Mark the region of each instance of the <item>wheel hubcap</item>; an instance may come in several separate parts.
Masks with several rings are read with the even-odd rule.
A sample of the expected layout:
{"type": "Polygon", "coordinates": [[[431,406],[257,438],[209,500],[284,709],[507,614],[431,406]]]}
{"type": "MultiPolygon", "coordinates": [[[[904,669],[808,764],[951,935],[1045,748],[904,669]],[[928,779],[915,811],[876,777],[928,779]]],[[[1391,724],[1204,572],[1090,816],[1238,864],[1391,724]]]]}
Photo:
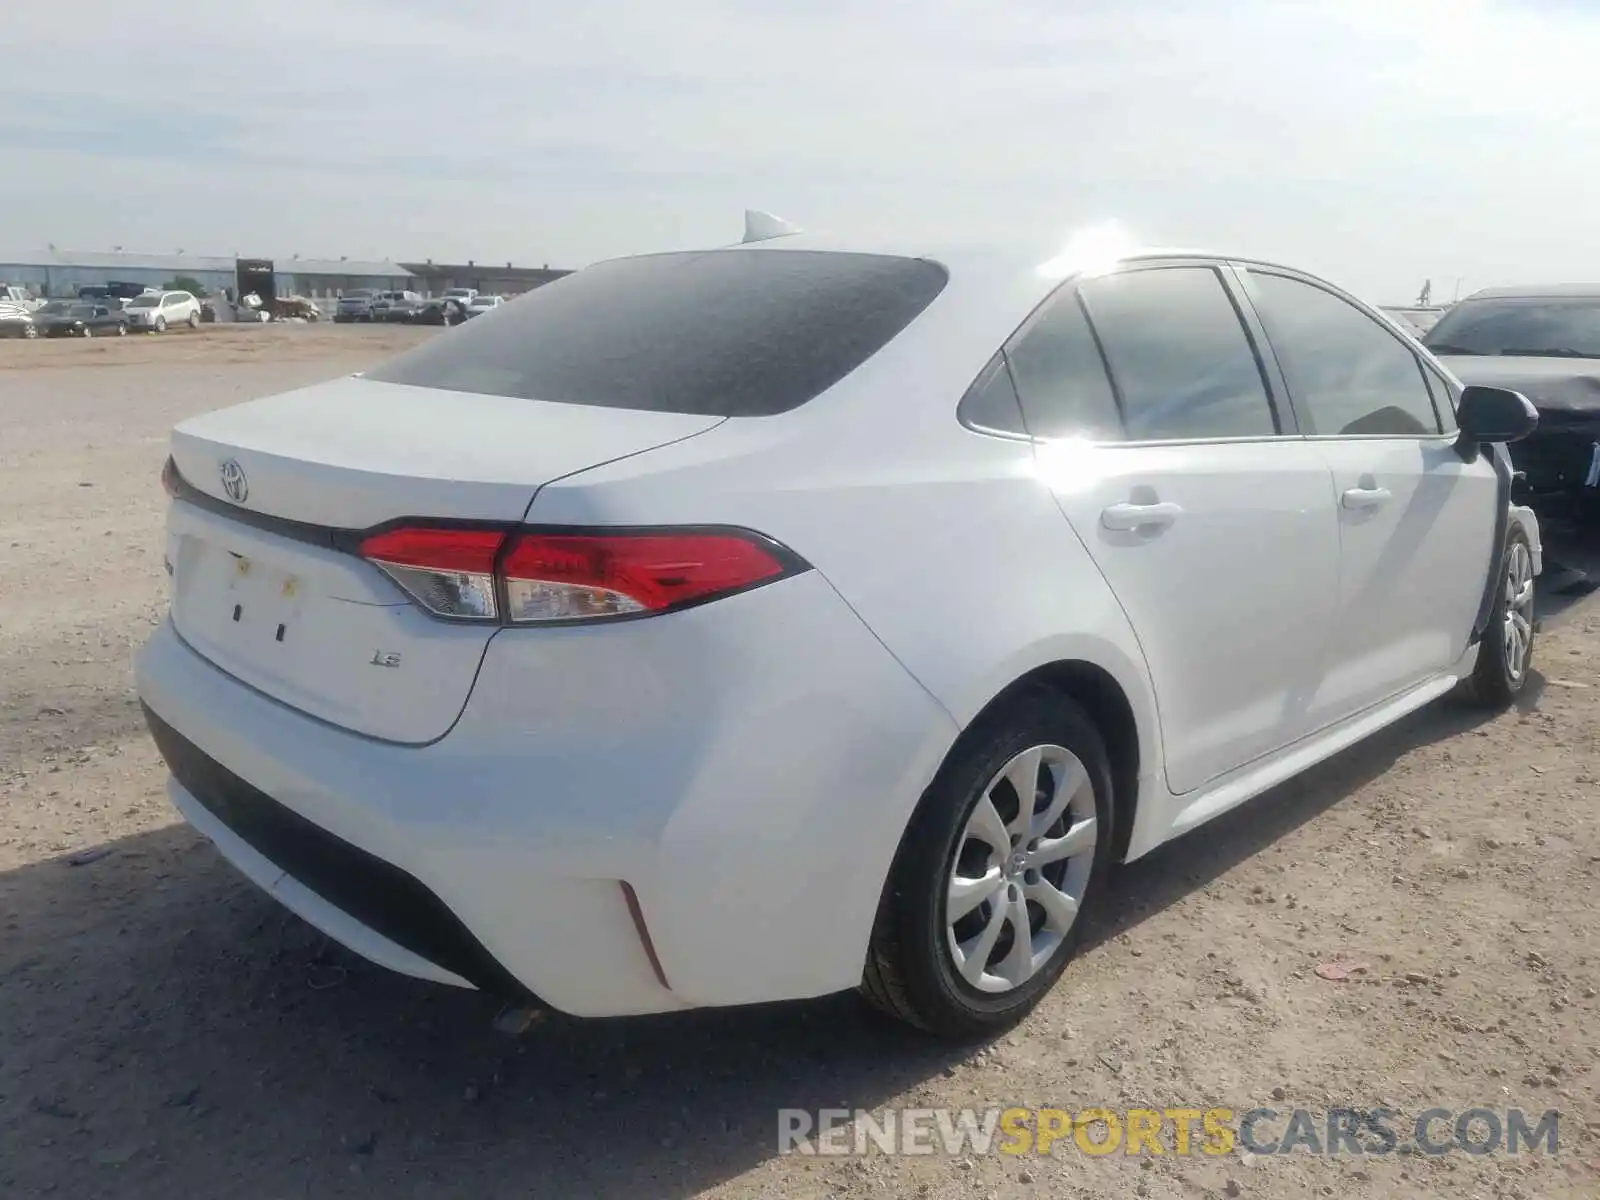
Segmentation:
{"type": "Polygon", "coordinates": [[[1005,993],[1023,985],[1043,968],[1074,925],[1093,867],[1098,834],[1094,794],[1088,772],[1079,758],[1061,746],[1040,745],[1017,754],[988,782],[958,841],[948,881],[946,903],[947,940],[956,971],[971,986],[986,993],[1005,993]]]}
{"type": "Polygon", "coordinates": [[[1508,675],[1513,682],[1521,682],[1527,668],[1533,633],[1534,582],[1530,551],[1518,541],[1511,546],[1507,558],[1505,586],[1506,594],[1506,613],[1503,627],[1508,675]]]}

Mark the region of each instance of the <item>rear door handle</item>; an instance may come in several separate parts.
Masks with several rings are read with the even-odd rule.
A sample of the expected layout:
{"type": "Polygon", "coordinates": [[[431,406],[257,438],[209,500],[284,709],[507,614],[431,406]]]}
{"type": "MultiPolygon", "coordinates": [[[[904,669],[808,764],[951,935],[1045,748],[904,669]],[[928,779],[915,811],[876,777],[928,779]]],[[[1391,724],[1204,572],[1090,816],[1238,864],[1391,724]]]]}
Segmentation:
{"type": "Polygon", "coordinates": [[[1366,509],[1379,507],[1391,499],[1393,495],[1389,489],[1381,487],[1357,487],[1344,491],[1341,498],[1342,506],[1348,509],[1366,509]]]}
{"type": "Polygon", "coordinates": [[[1125,502],[1111,505],[1103,510],[1101,516],[1102,524],[1108,529],[1118,531],[1133,531],[1146,528],[1164,528],[1173,524],[1183,511],[1180,505],[1170,502],[1158,502],[1143,504],[1125,502]]]}

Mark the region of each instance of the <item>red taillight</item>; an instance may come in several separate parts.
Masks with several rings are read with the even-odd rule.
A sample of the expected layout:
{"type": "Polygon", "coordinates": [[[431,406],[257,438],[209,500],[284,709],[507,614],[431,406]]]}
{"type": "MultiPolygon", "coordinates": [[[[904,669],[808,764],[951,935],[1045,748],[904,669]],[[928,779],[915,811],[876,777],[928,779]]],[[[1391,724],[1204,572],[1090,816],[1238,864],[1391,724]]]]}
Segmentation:
{"type": "Polygon", "coordinates": [[[373,562],[424,608],[438,616],[460,619],[499,620],[499,610],[493,565],[506,536],[503,531],[478,528],[400,527],[367,537],[360,545],[360,554],[373,562]]]}
{"type": "Polygon", "coordinates": [[[530,624],[637,616],[673,610],[742,591],[792,573],[805,565],[780,546],[748,531],[671,530],[605,533],[508,532],[494,529],[405,526],[374,535],[361,542],[360,551],[426,609],[443,617],[530,624]]]}
{"type": "Polygon", "coordinates": [[[542,533],[521,535],[512,543],[501,567],[507,586],[507,620],[517,623],[635,615],[678,608],[749,588],[785,574],[788,567],[778,551],[743,533],[656,532],[632,534],[571,535],[542,533]]]}
{"type": "Polygon", "coordinates": [[[389,565],[463,573],[492,574],[496,557],[505,537],[504,532],[497,529],[430,527],[400,527],[368,537],[361,543],[360,552],[364,557],[389,565]]]}

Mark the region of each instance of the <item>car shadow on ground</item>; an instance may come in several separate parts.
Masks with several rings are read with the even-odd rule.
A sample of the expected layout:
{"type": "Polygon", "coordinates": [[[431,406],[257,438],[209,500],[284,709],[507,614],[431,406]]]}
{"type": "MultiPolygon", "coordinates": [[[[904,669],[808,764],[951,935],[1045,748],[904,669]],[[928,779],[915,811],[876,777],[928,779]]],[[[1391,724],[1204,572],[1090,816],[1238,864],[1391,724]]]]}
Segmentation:
{"type": "Polygon", "coordinates": [[[1600,587],[1600,523],[1559,516],[1540,516],[1545,571],[1537,586],[1538,615],[1544,620],[1558,620],[1600,587]]]}
{"type": "MultiPolygon", "coordinates": [[[[689,1196],[753,1168],[777,1154],[778,1108],[872,1108],[891,1102],[975,1051],[943,1047],[864,1011],[852,997],[660,1018],[585,1023],[553,1018],[516,1038],[491,1030],[496,1006],[485,997],[399,978],[347,954],[243,882],[205,842],[178,824],[105,846],[103,858],[73,866],[68,856],[0,874],[0,1136],[11,1149],[0,1160],[0,1194],[349,1196],[689,1196]]],[[[1469,730],[1482,716],[1444,703],[1424,711],[1115,875],[1105,915],[1089,931],[1089,953],[1331,807],[1416,747],[1469,730]]]]}
{"type": "MultiPolygon", "coordinates": [[[[1387,772],[1403,756],[1420,747],[1467,733],[1493,718],[1494,713],[1446,698],[1423,708],[1313,768],[1129,864],[1113,869],[1110,902],[1102,905],[1093,923],[1085,930],[1085,946],[1097,945],[1128,931],[1148,917],[1196,891],[1387,772]]],[[[1515,706],[1520,712],[1535,712],[1546,688],[1544,677],[1534,668],[1515,706]]]]}

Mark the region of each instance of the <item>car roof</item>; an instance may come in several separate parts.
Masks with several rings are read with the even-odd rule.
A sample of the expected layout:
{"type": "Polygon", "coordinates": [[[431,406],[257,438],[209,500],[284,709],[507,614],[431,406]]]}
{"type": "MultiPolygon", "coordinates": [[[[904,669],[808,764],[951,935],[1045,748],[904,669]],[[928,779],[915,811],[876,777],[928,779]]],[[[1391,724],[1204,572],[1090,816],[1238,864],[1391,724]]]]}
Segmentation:
{"type": "MultiPolygon", "coordinates": [[[[651,254],[712,252],[755,253],[787,250],[875,254],[927,259],[947,266],[960,287],[985,277],[995,281],[1005,278],[1030,277],[1037,279],[1040,298],[1074,272],[1051,274],[1043,272],[1064,246],[1054,248],[1044,245],[1033,248],[987,240],[972,241],[851,238],[834,234],[799,232],[746,243],[701,248],[687,247],[674,251],[647,252],[651,254]]],[[[1099,265],[1105,267],[1151,259],[1201,259],[1245,263],[1315,275],[1306,268],[1249,254],[1238,254],[1213,248],[1136,243],[1128,243],[1099,265]]]]}
{"type": "Polygon", "coordinates": [[[1562,283],[1556,284],[1505,286],[1482,289],[1464,298],[1466,300],[1491,299],[1576,298],[1600,298],[1600,283],[1562,283]]]}

